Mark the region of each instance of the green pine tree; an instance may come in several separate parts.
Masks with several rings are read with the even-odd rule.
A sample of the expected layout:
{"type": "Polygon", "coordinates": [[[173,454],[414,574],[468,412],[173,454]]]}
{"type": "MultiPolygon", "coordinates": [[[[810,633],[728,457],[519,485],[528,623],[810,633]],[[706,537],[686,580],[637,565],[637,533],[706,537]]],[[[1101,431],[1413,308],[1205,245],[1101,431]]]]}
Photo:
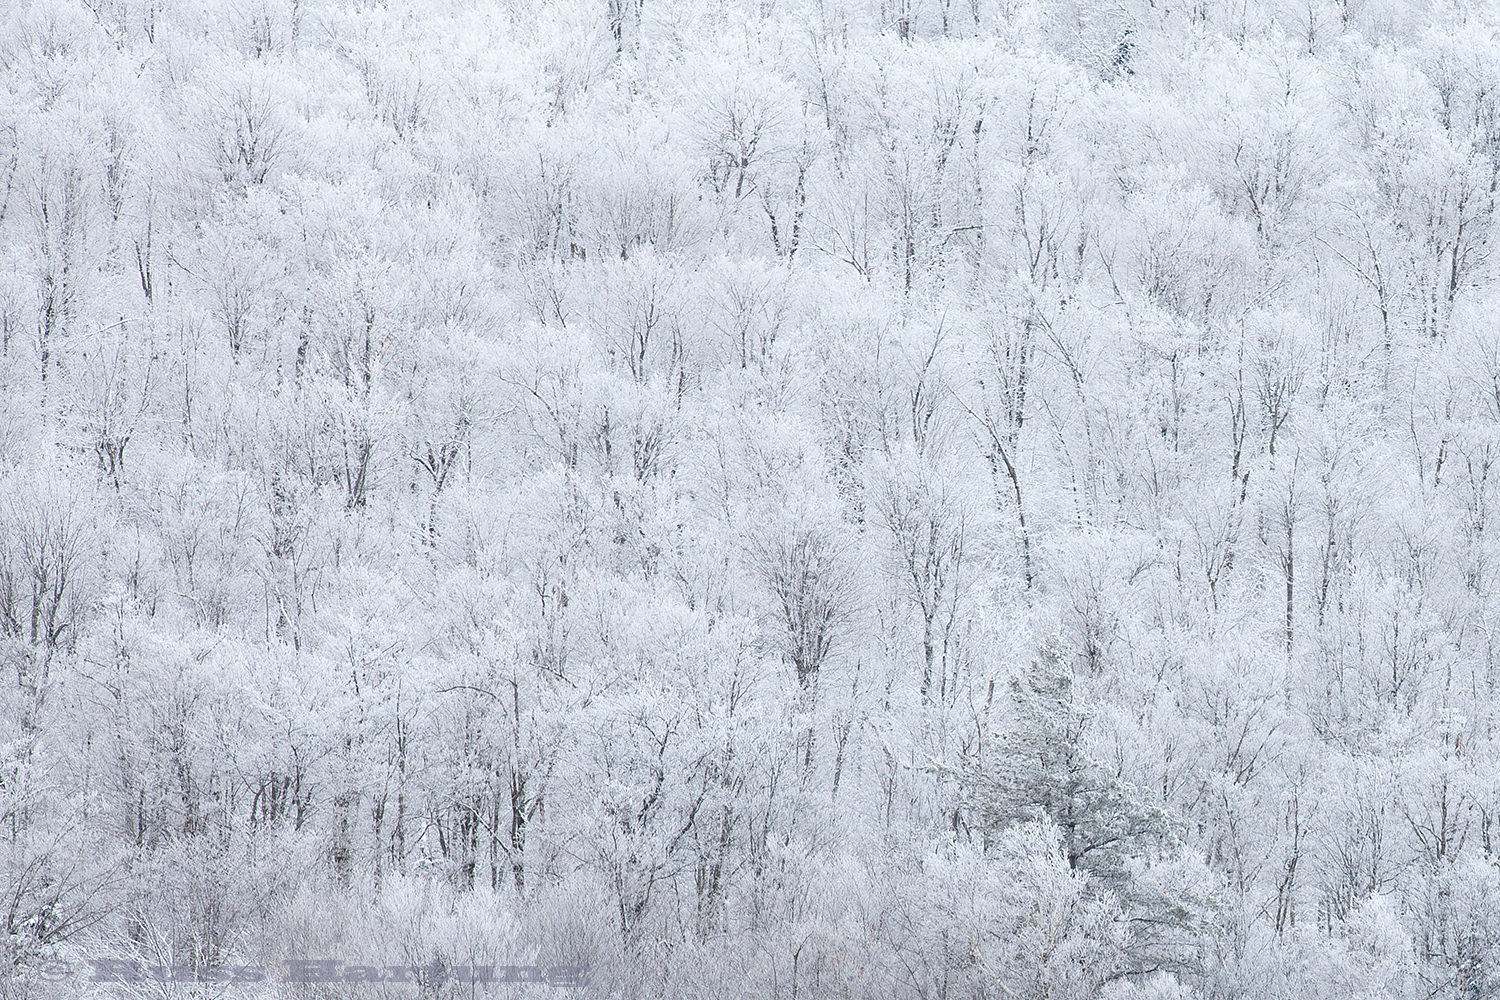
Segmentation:
{"type": "Polygon", "coordinates": [[[1145,802],[1136,789],[1089,753],[1084,739],[1091,712],[1075,692],[1063,645],[1056,639],[1043,643],[1038,656],[1022,674],[1011,679],[1009,725],[994,733],[983,755],[970,762],[964,782],[968,810],[984,830],[987,841],[1016,824],[1049,819],[1060,833],[1060,848],[1070,868],[1088,874],[1097,891],[1113,893],[1131,927],[1131,964],[1140,969],[1191,969],[1195,938],[1211,915],[1211,888],[1204,868],[1185,847],[1180,836],[1182,821],[1165,809],[1145,802]]]}

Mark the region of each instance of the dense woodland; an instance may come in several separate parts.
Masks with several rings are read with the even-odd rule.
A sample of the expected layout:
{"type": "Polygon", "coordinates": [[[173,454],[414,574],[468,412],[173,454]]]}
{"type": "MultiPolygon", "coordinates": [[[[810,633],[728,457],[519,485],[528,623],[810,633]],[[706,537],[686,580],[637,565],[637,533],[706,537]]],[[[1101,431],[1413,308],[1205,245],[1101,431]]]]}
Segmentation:
{"type": "MultiPolygon", "coordinates": [[[[1491,256],[1500,172],[1500,6],[1395,0],[9,0],[0,19],[0,996],[221,994],[222,986],[89,986],[89,956],[206,970],[310,955],[386,965],[583,964],[588,988],[500,987],[502,996],[1137,1000],[1500,997],[1500,290],[1491,256]],[[86,970],[67,983],[40,976],[58,959],[86,970]]],[[[438,975],[416,983],[311,986],[319,996],[473,996],[478,988],[438,975]]]]}

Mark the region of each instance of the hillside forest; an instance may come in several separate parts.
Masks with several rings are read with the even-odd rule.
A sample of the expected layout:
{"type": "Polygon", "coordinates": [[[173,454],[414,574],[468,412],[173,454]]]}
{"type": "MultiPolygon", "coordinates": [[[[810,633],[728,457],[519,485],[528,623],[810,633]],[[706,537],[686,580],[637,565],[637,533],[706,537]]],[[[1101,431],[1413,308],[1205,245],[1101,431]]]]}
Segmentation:
{"type": "Polygon", "coordinates": [[[8,0],[0,5],[0,996],[559,997],[958,1000],[1479,1000],[1500,995],[1500,300],[1494,246],[1500,171],[1500,5],[1478,0],[8,0]],[[223,985],[219,971],[309,957],[365,971],[311,984],[223,985]],[[529,964],[587,968],[584,988],[473,983],[475,967],[529,964]],[[103,958],[178,971],[165,982],[94,983],[89,962],[103,958]]]}

